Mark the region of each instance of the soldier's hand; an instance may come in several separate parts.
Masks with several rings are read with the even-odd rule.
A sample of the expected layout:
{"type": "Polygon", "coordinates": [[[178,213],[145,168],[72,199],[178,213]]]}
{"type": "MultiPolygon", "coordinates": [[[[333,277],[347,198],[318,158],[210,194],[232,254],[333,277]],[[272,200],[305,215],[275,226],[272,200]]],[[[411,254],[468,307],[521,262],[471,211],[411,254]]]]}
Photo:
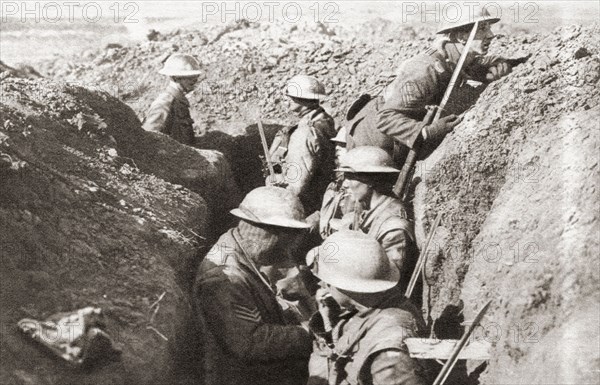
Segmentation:
{"type": "Polygon", "coordinates": [[[322,288],[316,291],[315,298],[318,306],[318,310],[322,317],[326,331],[331,330],[336,324],[338,319],[341,312],[341,308],[339,305],[331,295],[326,289],[322,288]]]}
{"type": "Polygon", "coordinates": [[[271,186],[284,187],[288,186],[284,175],[279,173],[275,173],[275,174],[267,176],[266,180],[265,181],[266,186],[271,186]]]}
{"type": "Polygon", "coordinates": [[[511,72],[512,68],[509,63],[503,61],[489,68],[488,72],[486,75],[486,80],[491,81],[497,80],[507,75],[511,72]]]}
{"type": "Polygon", "coordinates": [[[438,140],[443,138],[446,134],[450,132],[459,124],[462,119],[458,115],[451,114],[440,119],[431,125],[425,126],[424,130],[426,140],[438,140]]]}

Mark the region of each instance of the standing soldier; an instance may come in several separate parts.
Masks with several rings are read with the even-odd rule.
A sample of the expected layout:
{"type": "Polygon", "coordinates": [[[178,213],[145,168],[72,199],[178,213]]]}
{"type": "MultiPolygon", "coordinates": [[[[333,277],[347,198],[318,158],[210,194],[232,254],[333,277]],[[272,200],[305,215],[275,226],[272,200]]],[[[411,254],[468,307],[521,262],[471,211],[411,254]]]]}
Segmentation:
{"type": "Polygon", "coordinates": [[[328,358],[328,364],[324,366],[315,353],[311,359],[310,384],[320,384],[324,368],[330,368],[327,375],[329,384],[342,385],[358,384],[363,385],[391,384],[400,385],[423,385],[427,384],[425,370],[416,359],[411,358],[404,339],[422,336],[425,326],[419,311],[403,294],[397,286],[399,272],[395,265],[389,262],[382,247],[369,235],[347,230],[341,230],[328,237],[323,244],[309,253],[307,262],[312,264],[312,271],[327,287],[318,292],[319,312],[311,319],[310,330],[314,333],[328,358]]]}
{"type": "Polygon", "coordinates": [[[393,162],[388,153],[378,147],[364,146],[350,150],[342,159],[340,170],[344,172],[348,187],[354,200],[359,202],[362,212],[358,213],[354,212],[347,214],[344,219],[345,226],[353,227],[354,216],[358,215],[357,227],[353,230],[359,230],[372,236],[382,245],[390,261],[394,263],[401,274],[400,285],[403,290],[408,283],[418,257],[416,247],[413,226],[409,220],[403,202],[392,194],[392,187],[400,171],[392,166],[393,162]]]}
{"type": "Polygon", "coordinates": [[[275,267],[285,264],[290,245],[294,244],[307,224],[303,221],[304,213],[298,198],[288,191],[279,187],[259,187],[249,193],[232,213],[241,219],[238,226],[223,234],[200,264],[194,288],[195,307],[200,331],[205,338],[203,360],[205,381],[206,385],[269,384],[305,385],[308,359],[312,349],[311,335],[301,326],[286,323],[286,318],[276,298],[276,288],[261,271],[261,267],[275,267]]]}
{"type": "Polygon", "coordinates": [[[492,17],[486,9],[482,8],[479,14],[474,17],[471,12],[463,11],[459,20],[450,23],[437,31],[441,36],[427,51],[405,61],[399,68],[394,81],[386,87],[382,96],[371,101],[350,123],[351,148],[363,145],[373,145],[384,149],[394,156],[395,165],[401,167],[408,153],[420,136],[424,141],[424,148],[418,158],[423,159],[431,153],[444,138],[461,120],[455,115],[450,114],[429,125],[422,121],[427,112],[426,106],[439,104],[449,83],[475,22],[479,21],[479,26],[469,50],[458,84],[467,79],[471,79],[487,83],[500,78],[511,72],[511,66],[505,59],[495,56],[486,56],[491,42],[495,36],[491,29],[491,24],[498,22],[500,18],[492,17]]]}
{"type": "Polygon", "coordinates": [[[289,190],[299,197],[307,213],[312,213],[320,209],[323,195],[328,184],[332,178],[334,166],[334,147],[331,140],[336,134],[334,120],[320,105],[320,101],[326,96],[324,85],[312,76],[296,75],[288,82],[286,93],[290,100],[292,112],[296,113],[300,120],[296,126],[286,127],[277,134],[270,148],[271,162],[281,165],[281,173],[267,178],[267,184],[284,185],[289,190]]]}
{"type": "Polygon", "coordinates": [[[171,78],[170,82],[166,90],[159,95],[156,100],[152,103],[143,123],[143,128],[148,131],[159,132],[170,136],[174,139],[184,144],[191,145],[194,143],[194,139],[193,120],[190,114],[190,106],[185,94],[192,91],[201,73],[199,64],[192,56],[183,54],[173,54],[166,61],[163,69],[158,72],[171,78]]]}

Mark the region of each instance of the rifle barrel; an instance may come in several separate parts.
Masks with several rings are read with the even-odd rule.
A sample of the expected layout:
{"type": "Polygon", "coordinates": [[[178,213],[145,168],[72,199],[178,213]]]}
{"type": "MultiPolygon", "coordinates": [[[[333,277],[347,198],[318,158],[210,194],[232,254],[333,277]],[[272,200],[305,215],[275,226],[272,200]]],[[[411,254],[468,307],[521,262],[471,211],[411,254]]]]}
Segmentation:
{"type": "Polygon", "coordinates": [[[265,160],[266,160],[270,175],[273,176],[275,173],[273,165],[270,158],[270,154],[265,134],[263,126],[261,121],[259,118],[258,123],[258,128],[265,156],[265,160]]]}
{"type": "Polygon", "coordinates": [[[480,23],[476,21],[471,31],[468,39],[464,47],[461,55],[457,65],[453,73],[449,84],[445,92],[442,100],[435,115],[434,122],[440,118],[441,114],[445,107],[449,99],[455,84],[461,71],[469,51],[471,45],[474,39],[480,23]]]}
{"type": "Polygon", "coordinates": [[[483,317],[487,311],[491,303],[490,299],[484,306],[477,315],[473,322],[469,327],[457,344],[452,353],[449,360],[446,363],[434,381],[433,385],[443,385],[457,361],[458,361],[458,357],[461,351],[466,344],[468,340],[472,333],[481,321],[483,317]]]}
{"type": "Polygon", "coordinates": [[[409,282],[405,295],[406,298],[410,298],[414,289],[417,280],[419,275],[423,268],[429,248],[430,243],[441,220],[443,213],[439,212],[436,217],[425,244],[420,254],[414,271],[409,282]]]}

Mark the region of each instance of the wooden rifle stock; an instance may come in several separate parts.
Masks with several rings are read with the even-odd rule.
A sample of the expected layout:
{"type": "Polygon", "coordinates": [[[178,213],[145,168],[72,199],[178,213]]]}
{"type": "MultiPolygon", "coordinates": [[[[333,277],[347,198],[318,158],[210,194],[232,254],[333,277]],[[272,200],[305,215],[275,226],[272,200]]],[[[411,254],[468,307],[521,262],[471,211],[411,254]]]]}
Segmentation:
{"type": "MultiPolygon", "coordinates": [[[[410,150],[402,168],[396,183],[393,189],[395,196],[402,200],[406,198],[409,182],[412,178],[419,151],[420,151],[423,140],[420,134],[413,146],[410,150]]],[[[423,120],[426,126],[432,123],[437,111],[437,106],[427,106],[427,112],[423,120]]]]}
{"type": "Polygon", "coordinates": [[[265,158],[266,163],[269,171],[269,176],[273,177],[275,174],[274,168],[271,160],[270,155],[269,148],[267,142],[266,137],[262,123],[259,117],[258,124],[258,129],[265,158]]]}

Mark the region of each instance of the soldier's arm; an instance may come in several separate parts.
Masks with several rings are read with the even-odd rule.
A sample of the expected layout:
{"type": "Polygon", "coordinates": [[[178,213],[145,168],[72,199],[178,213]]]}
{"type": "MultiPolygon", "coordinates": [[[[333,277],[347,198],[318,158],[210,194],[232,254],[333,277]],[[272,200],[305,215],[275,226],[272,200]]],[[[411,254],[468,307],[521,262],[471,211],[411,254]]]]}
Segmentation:
{"type": "Polygon", "coordinates": [[[394,262],[401,272],[402,271],[406,260],[406,254],[408,246],[409,239],[404,231],[400,229],[393,229],[385,234],[382,239],[381,242],[382,247],[384,248],[389,259],[394,262]]]}
{"type": "Polygon", "coordinates": [[[491,67],[503,62],[506,62],[506,59],[500,56],[496,55],[487,55],[482,57],[478,57],[465,71],[469,78],[481,82],[487,83],[489,80],[485,78],[490,68],[491,67]]]}
{"type": "Polygon", "coordinates": [[[304,194],[317,168],[321,162],[323,155],[324,142],[329,140],[328,134],[334,133],[333,127],[330,128],[330,122],[325,119],[315,121],[310,133],[307,137],[305,142],[303,148],[298,151],[289,151],[286,161],[289,170],[285,177],[288,184],[287,188],[298,196],[304,194]]]}
{"type": "Polygon", "coordinates": [[[369,359],[364,367],[369,369],[364,369],[361,374],[364,383],[395,385],[424,385],[427,383],[424,377],[424,373],[422,367],[416,360],[411,358],[407,352],[396,349],[389,349],[375,353],[369,359]]]}
{"type": "Polygon", "coordinates": [[[309,333],[300,326],[271,324],[264,322],[251,294],[251,289],[243,279],[232,274],[222,275],[202,282],[197,294],[199,308],[213,333],[227,352],[239,359],[254,361],[264,361],[306,357],[310,355],[312,348],[312,342],[309,333]]]}
{"type": "Polygon", "coordinates": [[[287,189],[293,192],[297,196],[302,195],[306,190],[315,170],[316,161],[311,154],[308,148],[303,148],[300,152],[288,153],[285,166],[286,168],[285,179],[288,184],[287,189]]]}
{"type": "Polygon", "coordinates": [[[170,118],[171,110],[171,106],[173,99],[167,94],[164,93],[159,95],[155,101],[151,105],[147,113],[142,126],[147,131],[156,132],[168,134],[167,122],[170,118]]]}
{"type": "Polygon", "coordinates": [[[319,231],[322,238],[325,239],[330,233],[330,221],[334,218],[339,202],[340,197],[336,196],[339,194],[334,190],[335,182],[331,182],[328,186],[323,197],[321,209],[319,213],[319,231]]]}
{"type": "Polygon", "coordinates": [[[414,231],[411,224],[405,219],[399,216],[392,216],[383,223],[379,231],[378,239],[384,249],[385,249],[389,259],[393,261],[402,273],[407,256],[407,252],[409,244],[414,238],[414,231]]]}
{"type": "Polygon", "coordinates": [[[425,115],[425,106],[431,103],[432,97],[437,91],[437,76],[433,68],[415,68],[416,64],[403,68],[394,82],[390,85],[391,89],[386,94],[386,101],[379,111],[377,127],[382,133],[393,137],[405,146],[412,148],[415,142],[421,133],[425,125],[422,121],[411,118],[415,116],[425,115]]]}

